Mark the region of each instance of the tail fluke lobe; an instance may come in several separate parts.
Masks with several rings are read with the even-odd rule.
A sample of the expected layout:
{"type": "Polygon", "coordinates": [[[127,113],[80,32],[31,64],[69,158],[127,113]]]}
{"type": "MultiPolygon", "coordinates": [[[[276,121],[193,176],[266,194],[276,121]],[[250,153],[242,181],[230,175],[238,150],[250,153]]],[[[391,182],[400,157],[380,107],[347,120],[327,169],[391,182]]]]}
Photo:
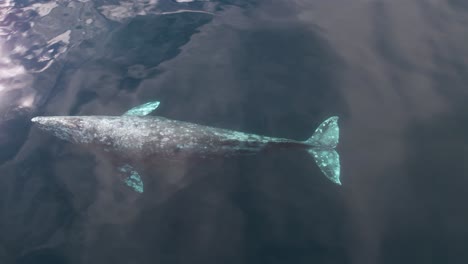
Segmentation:
{"type": "Polygon", "coordinates": [[[314,158],[318,166],[328,179],[341,186],[340,177],[340,159],[338,154],[335,149],[339,140],[339,134],[338,117],[334,116],[329,118],[319,125],[319,126],[311,137],[304,142],[311,146],[308,151],[314,158]]]}
{"type": "Polygon", "coordinates": [[[339,135],[338,118],[337,116],[332,116],[321,123],[312,136],[304,142],[314,147],[321,148],[328,148],[332,149],[336,147],[338,143],[339,139],[339,135]]]}
{"type": "Polygon", "coordinates": [[[340,161],[339,154],[335,151],[337,150],[317,149],[312,148],[308,150],[308,151],[314,158],[318,166],[328,179],[337,184],[341,186],[340,175],[340,161]]]}

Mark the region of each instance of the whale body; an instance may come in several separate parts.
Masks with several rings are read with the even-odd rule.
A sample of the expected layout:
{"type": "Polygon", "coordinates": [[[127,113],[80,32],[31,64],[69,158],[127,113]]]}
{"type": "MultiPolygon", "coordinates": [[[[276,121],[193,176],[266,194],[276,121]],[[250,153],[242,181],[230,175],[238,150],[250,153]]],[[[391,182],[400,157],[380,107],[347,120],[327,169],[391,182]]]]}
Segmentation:
{"type": "MultiPolygon", "coordinates": [[[[281,147],[282,148],[292,148],[305,150],[312,156],[326,177],[336,184],[340,184],[340,163],[339,156],[335,149],[338,143],[339,137],[338,117],[334,116],[327,119],[319,126],[311,137],[304,141],[264,136],[202,125],[156,116],[147,115],[159,106],[159,102],[151,102],[131,109],[121,116],[41,116],[31,119],[40,129],[51,133],[57,137],[70,142],[80,144],[99,146],[108,151],[115,152],[124,157],[143,159],[150,159],[154,157],[175,158],[182,156],[193,156],[205,158],[215,156],[228,156],[256,153],[265,149],[281,147]]],[[[137,172],[126,163],[120,170],[131,172],[125,183],[141,193],[143,184],[137,172]]]]}

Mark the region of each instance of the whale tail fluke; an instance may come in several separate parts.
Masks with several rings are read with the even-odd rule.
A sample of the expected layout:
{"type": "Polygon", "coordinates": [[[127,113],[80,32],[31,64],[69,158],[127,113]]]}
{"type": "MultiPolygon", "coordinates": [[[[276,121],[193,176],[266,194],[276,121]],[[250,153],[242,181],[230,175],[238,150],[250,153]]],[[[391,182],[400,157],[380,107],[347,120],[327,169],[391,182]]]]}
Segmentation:
{"type": "Polygon", "coordinates": [[[339,155],[335,149],[339,140],[339,136],[338,117],[334,116],[329,118],[319,125],[319,126],[311,137],[304,142],[311,146],[308,150],[309,154],[313,156],[318,166],[328,179],[341,186],[340,175],[340,160],[339,155]]]}

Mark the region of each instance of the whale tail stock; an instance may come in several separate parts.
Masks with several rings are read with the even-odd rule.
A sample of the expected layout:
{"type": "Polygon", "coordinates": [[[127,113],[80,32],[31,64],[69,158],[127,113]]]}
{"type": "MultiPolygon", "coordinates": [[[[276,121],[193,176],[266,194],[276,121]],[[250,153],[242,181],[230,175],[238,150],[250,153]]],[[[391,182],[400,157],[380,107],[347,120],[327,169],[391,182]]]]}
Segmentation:
{"type": "Polygon", "coordinates": [[[328,179],[341,186],[340,175],[340,160],[339,155],[335,149],[339,140],[338,116],[332,116],[319,125],[312,136],[304,142],[310,146],[308,153],[313,156],[318,166],[328,179]]]}

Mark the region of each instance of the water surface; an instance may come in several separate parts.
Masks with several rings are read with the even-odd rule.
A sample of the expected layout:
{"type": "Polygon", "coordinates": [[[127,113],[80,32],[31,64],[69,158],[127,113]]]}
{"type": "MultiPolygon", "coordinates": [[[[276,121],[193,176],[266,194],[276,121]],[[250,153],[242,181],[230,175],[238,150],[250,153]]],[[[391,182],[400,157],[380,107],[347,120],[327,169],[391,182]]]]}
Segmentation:
{"type": "Polygon", "coordinates": [[[468,259],[468,209],[464,202],[467,198],[468,156],[468,53],[467,6],[460,1],[304,1],[102,1],[3,1],[0,9],[0,263],[382,263],[465,263],[468,259]],[[137,194],[125,188],[113,172],[112,163],[106,157],[49,136],[31,126],[30,118],[39,115],[120,115],[132,107],[153,100],[162,101],[155,114],[180,120],[271,136],[305,140],[327,116],[340,115],[341,138],[338,147],[342,163],[342,186],[336,186],[326,179],[307,153],[286,150],[254,156],[206,161],[152,164],[144,173],[145,193],[137,194]]]}

